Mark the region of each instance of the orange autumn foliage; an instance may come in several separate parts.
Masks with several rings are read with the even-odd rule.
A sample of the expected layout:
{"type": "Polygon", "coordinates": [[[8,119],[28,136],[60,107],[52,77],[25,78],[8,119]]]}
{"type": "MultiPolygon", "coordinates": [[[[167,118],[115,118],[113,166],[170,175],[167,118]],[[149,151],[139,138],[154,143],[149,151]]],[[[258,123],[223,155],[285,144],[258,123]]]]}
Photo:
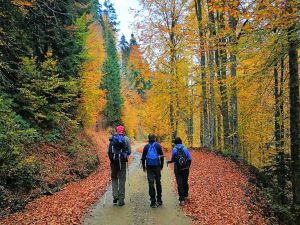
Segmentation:
{"type": "Polygon", "coordinates": [[[17,0],[13,0],[12,3],[17,6],[32,6],[33,4],[33,3],[29,1],[17,0]]]}
{"type": "Polygon", "coordinates": [[[105,92],[99,88],[101,83],[102,76],[101,67],[103,63],[105,57],[105,53],[103,45],[103,39],[101,33],[100,25],[94,21],[89,27],[89,31],[87,39],[86,48],[86,52],[88,59],[82,67],[82,80],[81,84],[82,88],[82,96],[80,100],[79,114],[83,122],[85,127],[89,127],[96,124],[97,118],[104,108],[106,102],[105,99],[105,92]]]}
{"type": "Polygon", "coordinates": [[[263,204],[267,204],[261,197],[257,188],[247,180],[251,177],[251,175],[246,167],[239,168],[234,162],[225,159],[212,153],[203,151],[191,151],[191,155],[193,162],[190,170],[189,183],[189,193],[188,204],[183,209],[187,215],[194,217],[193,225],[199,224],[203,225],[220,224],[239,224],[243,225],[250,224],[258,224],[256,225],[270,224],[263,210],[263,204]]]}

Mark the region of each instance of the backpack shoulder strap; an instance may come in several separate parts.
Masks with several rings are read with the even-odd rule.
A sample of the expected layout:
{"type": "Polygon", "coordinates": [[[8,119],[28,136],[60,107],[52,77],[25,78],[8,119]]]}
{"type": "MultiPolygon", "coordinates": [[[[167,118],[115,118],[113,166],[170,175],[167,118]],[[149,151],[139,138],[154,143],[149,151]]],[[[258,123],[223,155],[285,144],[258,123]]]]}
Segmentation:
{"type": "Polygon", "coordinates": [[[148,154],[151,147],[151,144],[149,143],[145,146],[149,146],[147,148],[147,153],[146,156],[148,154]]]}
{"type": "Polygon", "coordinates": [[[113,134],[112,139],[115,140],[119,140],[117,141],[124,140],[125,142],[125,136],[122,134],[113,134]]]}
{"type": "Polygon", "coordinates": [[[151,146],[152,147],[156,149],[155,146],[155,142],[151,143],[148,143],[150,149],[151,146]]]}
{"type": "Polygon", "coordinates": [[[180,146],[182,147],[177,148],[179,147],[175,147],[177,151],[176,153],[177,155],[179,151],[183,151],[181,152],[184,153],[185,156],[186,154],[184,150],[184,146],[180,146]]]}
{"type": "Polygon", "coordinates": [[[179,150],[183,150],[184,148],[184,146],[179,147],[175,146],[176,150],[178,151],[179,150]]]}
{"type": "Polygon", "coordinates": [[[148,143],[149,147],[148,146],[147,155],[151,147],[153,147],[153,148],[156,152],[157,154],[157,148],[156,150],[155,143],[157,142],[152,142],[154,143],[148,143]]]}

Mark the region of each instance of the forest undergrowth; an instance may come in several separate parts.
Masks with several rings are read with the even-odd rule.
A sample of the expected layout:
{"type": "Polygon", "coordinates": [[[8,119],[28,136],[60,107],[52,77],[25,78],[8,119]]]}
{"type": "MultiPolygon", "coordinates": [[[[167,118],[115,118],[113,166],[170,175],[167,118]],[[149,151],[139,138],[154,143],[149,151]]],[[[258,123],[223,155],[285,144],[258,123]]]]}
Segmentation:
{"type": "MultiPolygon", "coordinates": [[[[0,224],[6,225],[11,224],[80,224],[86,212],[92,204],[96,202],[99,197],[106,190],[109,180],[109,167],[108,160],[105,153],[107,148],[108,141],[108,137],[106,133],[102,131],[98,132],[91,130],[85,131],[96,145],[97,153],[100,163],[98,164],[97,170],[84,179],[80,180],[78,177],[71,182],[61,186],[58,186],[60,192],[48,193],[48,195],[42,196],[32,201],[26,205],[25,209],[21,211],[0,219],[0,224]]],[[[43,171],[46,173],[50,172],[44,179],[48,179],[57,182],[67,176],[62,173],[62,171],[70,171],[63,167],[68,161],[61,154],[44,164],[45,165],[49,164],[48,170],[43,171]],[[49,172],[51,170],[56,170],[56,171],[49,172]]],[[[48,150],[43,157],[48,154],[58,154],[58,152],[48,150]]],[[[79,173],[81,171],[77,168],[79,173]]]]}

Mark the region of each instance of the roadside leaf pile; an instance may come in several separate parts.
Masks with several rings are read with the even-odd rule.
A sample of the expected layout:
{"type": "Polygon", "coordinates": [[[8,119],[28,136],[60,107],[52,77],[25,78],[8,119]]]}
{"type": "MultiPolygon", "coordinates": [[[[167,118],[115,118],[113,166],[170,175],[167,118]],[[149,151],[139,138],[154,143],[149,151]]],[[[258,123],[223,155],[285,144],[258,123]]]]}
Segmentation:
{"type": "Polygon", "coordinates": [[[244,169],[242,169],[232,161],[223,158],[212,153],[203,151],[199,152],[192,151],[191,154],[193,160],[189,180],[190,188],[189,203],[183,208],[186,214],[192,217],[195,224],[207,225],[216,224],[268,224],[268,223],[263,214],[262,203],[257,201],[258,192],[256,191],[254,186],[249,183],[244,169]]]}

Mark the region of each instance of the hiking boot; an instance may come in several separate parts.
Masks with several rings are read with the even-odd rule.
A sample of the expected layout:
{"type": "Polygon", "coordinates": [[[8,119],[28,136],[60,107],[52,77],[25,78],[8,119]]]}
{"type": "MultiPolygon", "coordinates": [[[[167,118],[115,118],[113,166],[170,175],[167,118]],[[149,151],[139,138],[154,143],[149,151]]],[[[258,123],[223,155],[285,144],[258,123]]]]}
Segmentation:
{"type": "Polygon", "coordinates": [[[157,207],[156,202],[152,201],[151,202],[150,207],[152,208],[156,208],[157,207]]]}
{"type": "Polygon", "coordinates": [[[117,204],[119,199],[118,198],[114,198],[116,199],[113,199],[113,204],[116,205],[117,204]]]}
{"type": "Polygon", "coordinates": [[[179,204],[180,206],[184,206],[185,205],[185,201],[180,201],[179,204]]]}
{"type": "Polygon", "coordinates": [[[160,206],[163,204],[163,201],[160,199],[157,200],[157,205],[160,206]]]}
{"type": "Polygon", "coordinates": [[[123,201],[119,201],[118,206],[124,206],[125,204],[125,202],[123,201]]]}
{"type": "Polygon", "coordinates": [[[188,203],[189,201],[188,197],[185,197],[184,199],[185,203],[188,203]]]}

